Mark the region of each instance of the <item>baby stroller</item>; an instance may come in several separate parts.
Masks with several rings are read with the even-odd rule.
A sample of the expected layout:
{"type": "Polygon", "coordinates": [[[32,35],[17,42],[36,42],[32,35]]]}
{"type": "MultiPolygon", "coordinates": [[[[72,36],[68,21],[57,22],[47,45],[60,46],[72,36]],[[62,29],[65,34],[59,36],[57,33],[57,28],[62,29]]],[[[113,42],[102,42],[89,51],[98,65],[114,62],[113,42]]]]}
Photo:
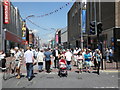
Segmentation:
{"type": "Polygon", "coordinates": [[[62,77],[63,76],[67,77],[68,73],[67,72],[67,65],[66,60],[62,58],[62,59],[59,60],[59,67],[58,76],[62,77]]]}

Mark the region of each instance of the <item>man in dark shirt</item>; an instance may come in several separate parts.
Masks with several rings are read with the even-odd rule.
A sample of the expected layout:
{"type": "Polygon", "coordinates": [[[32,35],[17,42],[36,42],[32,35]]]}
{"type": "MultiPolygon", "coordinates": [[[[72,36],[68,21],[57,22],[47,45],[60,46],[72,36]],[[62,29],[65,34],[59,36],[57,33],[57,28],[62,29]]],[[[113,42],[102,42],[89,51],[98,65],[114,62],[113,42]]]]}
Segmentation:
{"type": "Polygon", "coordinates": [[[50,73],[50,65],[51,61],[52,53],[49,48],[47,49],[46,49],[44,54],[45,56],[45,64],[47,72],[48,73],[50,73]]]}
{"type": "Polygon", "coordinates": [[[54,67],[57,68],[58,67],[59,57],[58,59],[60,52],[58,49],[58,47],[56,47],[52,54],[53,54],[53,55],[55,58],[54,63],[54,67]]]}

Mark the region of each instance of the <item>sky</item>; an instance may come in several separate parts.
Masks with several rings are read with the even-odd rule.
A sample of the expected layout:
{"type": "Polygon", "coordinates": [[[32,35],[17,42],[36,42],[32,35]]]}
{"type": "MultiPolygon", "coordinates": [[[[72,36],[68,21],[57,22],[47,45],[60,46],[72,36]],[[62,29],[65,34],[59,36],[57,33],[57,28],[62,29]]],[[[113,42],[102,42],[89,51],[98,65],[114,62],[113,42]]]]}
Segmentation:
{"type": "Polygon", "coordinates": [[[34,25],[27,20],[26,19],[27,27],[30,29],[34,31],[36,35],[40,37],[43,42],[47,42],[52,39],[55,35],[55,31],[56,29],[65,28],[67,25],[67,14],[71,7],[72,7],[73,3],[74,2],[70,2],[71,3],[66,6],[65,6],[67,4],[65,3],[69,3],[67,2],[12,2],[13,5],[19,9],[21,17],[24,19],[28,16],[32,15],[36,16],[34,17],[30,17],[29,19],[33,22],[41,27],[43,27],[41,28],[40,28],[34,25]],[[57,8],[59,11],[55,13],[51,14],[47,16],[41,17],[36,17],[37,16],[44,15],[44,14],[52,12],[56,10],[57,8]],[[61,7],[64,6],[64,8],[60,9],[59,8],[61,7]],[[44,28],[47,30],[41,29],[43,28],[44,28]]]}

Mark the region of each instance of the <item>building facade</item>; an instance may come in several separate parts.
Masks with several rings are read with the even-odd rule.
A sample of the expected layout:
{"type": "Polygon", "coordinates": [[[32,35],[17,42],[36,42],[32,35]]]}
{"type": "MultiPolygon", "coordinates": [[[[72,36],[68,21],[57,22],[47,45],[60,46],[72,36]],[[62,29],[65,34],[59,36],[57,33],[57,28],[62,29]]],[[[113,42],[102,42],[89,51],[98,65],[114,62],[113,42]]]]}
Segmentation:
{"type": "Polygon", "coordinates": [[[20,13],[17,7],[14,7],[11,2],[8,1],[10,0],[6,0],[3,2],[0,1],[0,50],[3,50],[7,53],[9,53],[10,49],[16,47],[24,47],[24,45],[22,43],[22,24],[23,20],[21,16],[20,17],[20,13]]]}
{"type": "Polygon", "coordinates": [[[9,48],[19,47],[20,47],[20,46],[22,42],[22,19],[19,13],[18,9],[13,6],[11,2],[10,4],[8,13],[9,17],[8,15],[9,19],[9,23],[8,24],[4,22],[4,21],[3,19],[4,24],[3,25],[3,33],[5,33],[5,39],[4,37],[5,41],[4,43],[6,44],[4,44],[5,48],[4,46],[5,49],[3,49],[7,52],[11,49],[9,48]]]}
{"type": "Polygon", "coordinates": [[[34,37],[35,39],[33,31],[31,30],[29,30],[29,44],[32,48],[34,45],[34,37]]]}
{"type": "Polygon", "coordinates": [[[2,31],[3,19],[3,10],[2,1],[0,0],[0,50],[4,49],[3,48],[3,38],[2,31]]]}
{"type": "Polygon", "coordinates": [[[101,49],[109,47],[112,47],[114,50],[114,43],[113,45],[114,37],[114,28],[120,27],[119,11],[120,9],[120,2],[95,2],[97,3],[92,2],[88,2],[87,5],[87,28],[89,36],[88,35],[89,41],[88,39],[89,45],[92,49],[94,49],[98,47],[97,43],[98,43],[97,37],[96,35],[92,35],[89,33],[90,29],[90,23],[91,21],[95,21],[95,9],[96,11],[96,22],[102,22],[103,27],[102,25],[103,30],[101,34],[100,35],[100,39],[99,39],[102,46],[100,47],[101,49]]]}
{"type": "Polygon", "coordinates": [[[66,27],[62,29],[61,30],[61,44],[62,48],[67,48],[69,46],[67,44],[68,40],[68,36],[67,27],[66,27]]]}
{"type": "Polygon", "coordinates": [[[77,47],[81,44],[77,43],[80,41],[80,3],[75,2],[70,10],[69,9],[68,16],[68,40],[69,48],[72,48],[77,46],[77,47]]]}
{"type": "MultiPolygon", "coordinates": [[[[83,46],[86,47],[93,49],[97,48],[104,49],[102,48],[112,47],[114,50],[114,43],[113,45],[114,39],[114,28],[119,28],[120,26],[120,1],[118,2],[87,2],[86,7],[87,8],[82,8],[86,10],[86,29],[84,34],[83,32],[83,46]],[[98,39],[96,34],[91,34],[90,31],[90,22],[95,21],[95,17],[96,18],[96,22],[102,22],[102,26],[103,30],[101,34],[99,34],[99,40],[100,44],[98,44],[98,39]]],[[[80,47],[81,41],[81,4],[80,2],[75,2],[72,7],[68,13],[68,40],[69,46],[70,48],[75,47],[80,47]]]]}

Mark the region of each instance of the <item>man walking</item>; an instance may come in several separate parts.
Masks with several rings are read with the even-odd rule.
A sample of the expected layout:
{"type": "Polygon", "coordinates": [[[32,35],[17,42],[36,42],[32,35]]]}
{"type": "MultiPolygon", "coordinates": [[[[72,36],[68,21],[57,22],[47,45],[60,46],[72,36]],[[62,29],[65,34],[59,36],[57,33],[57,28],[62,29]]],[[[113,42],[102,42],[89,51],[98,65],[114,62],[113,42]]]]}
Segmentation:
{"type": "Polygon", "coordinates": [[[46,49],[44,54],[45,56],[45,64],[47,72],[48,73],[50,73],[50,66],[51,62],[52,52],[51,53],[50,49],[46,49]]]}
{"type": "Polygon", "coordinates": [[[68,48],[66,54],[65,52],[65,57],[67,62],[67,66],[68,70],[71,70],[71,66],[72,54],[68,48]]]}
{"type": "Polygon", "coordinates": [[[55,57],[54,63],[54,67],[57,68],[58,66],[59,58],[60,50],[59,52],[58,48],[57,46],[53,52],[53,56],[55,57]]]}
{"type": "Polygon", "coordinates": [[[25,60],[26,64],[27,73],[27,77],[29,81],[32,79],[32,73],[34,60],[33,53],[34,52],[30,51],[30,47],[27,47],[27,50],[24,55],[25,60]]]}

